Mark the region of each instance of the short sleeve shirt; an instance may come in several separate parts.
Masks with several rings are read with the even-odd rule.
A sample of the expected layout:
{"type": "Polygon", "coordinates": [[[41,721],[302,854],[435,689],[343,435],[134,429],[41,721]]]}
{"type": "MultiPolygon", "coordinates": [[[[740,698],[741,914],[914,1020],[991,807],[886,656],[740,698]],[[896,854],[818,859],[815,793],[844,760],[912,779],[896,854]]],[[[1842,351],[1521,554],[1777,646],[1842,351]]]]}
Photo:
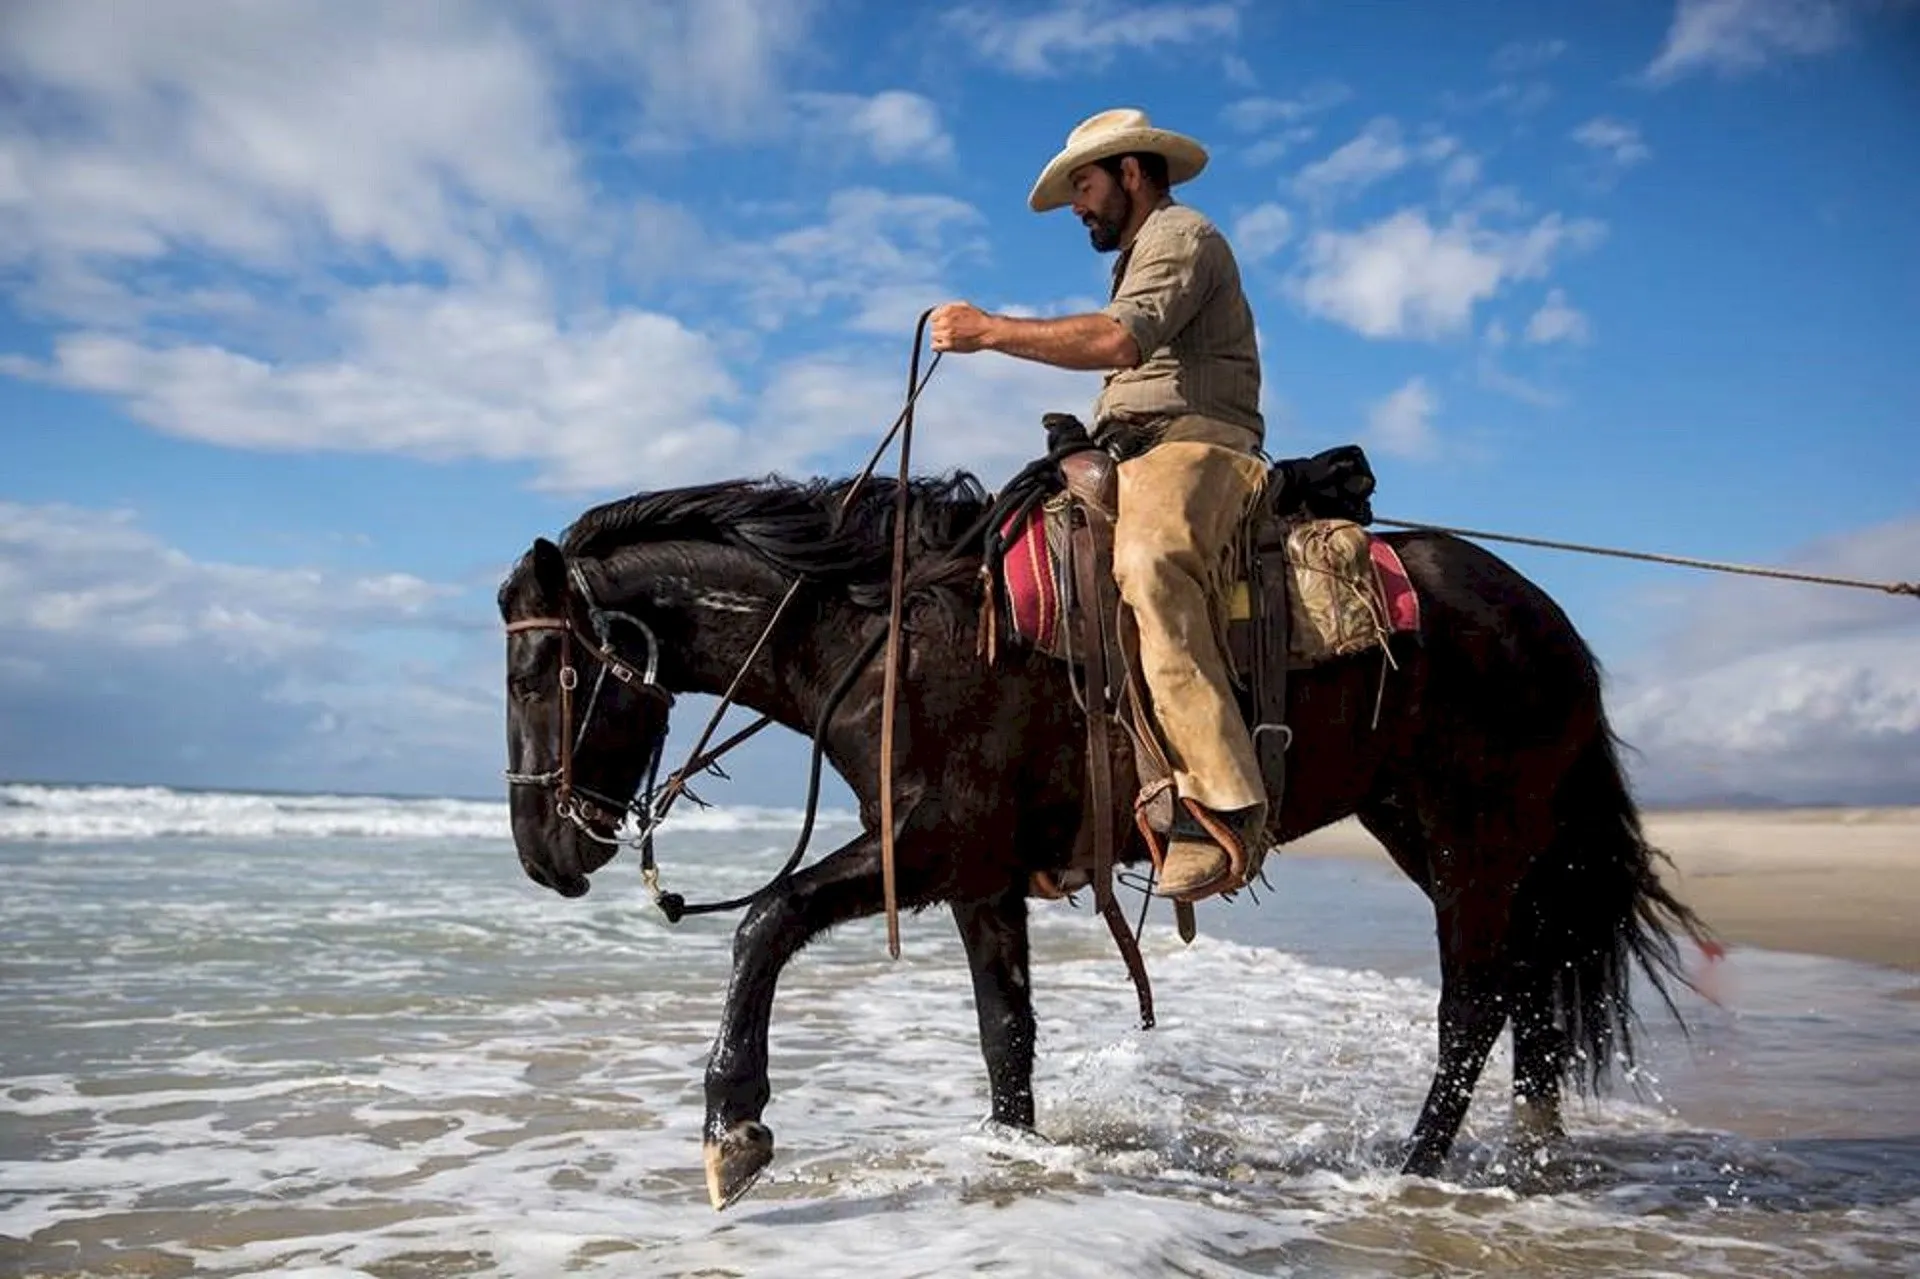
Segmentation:
{"type": "Polygon", "coordinates": [[[1109,373],[1095,407],[1095,422],[1143,421],[1194,414],[1243,427],[1263,438],[1264,424],[1259,408],[1261,373],[1253,320],[1230,245],[1209,219],[1191,208],[1167,201],[1151,212],[1115,266],[1112,299],[1103,311],[1127,329],[1143,358],[1138,366],[1109,373]]]}

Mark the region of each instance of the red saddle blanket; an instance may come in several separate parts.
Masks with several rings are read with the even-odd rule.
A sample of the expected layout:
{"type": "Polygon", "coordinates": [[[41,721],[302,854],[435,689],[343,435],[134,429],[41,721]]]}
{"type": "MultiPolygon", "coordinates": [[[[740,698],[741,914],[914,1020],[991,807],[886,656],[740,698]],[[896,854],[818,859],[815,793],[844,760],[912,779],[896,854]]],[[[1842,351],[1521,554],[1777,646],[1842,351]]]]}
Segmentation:
{"type": "MultiPolygon", "coordinates": [[[[1059,556],[1049,537],[1047,513],[1043,505],[1033,507],[1017,531],[1010,525],[1002,530],[1005,551],[999,576],[1004,593],[1010,632],[1043,652],[1059,654],[1064,651],[1061,634],[1063,605],[1059,556]]],[[[1421,624],[1419,598],[1397,552],[1387,542],[1368,534],[1368,549],[1379,597],[1391,633],[1418,632],[1421,624]]]]}
{"type": "Polygon", "coordinates": [[[1062,600],[1058,558],[1048,536],[1047,515],[1044,504],[1036,504],[1025,518],[1024,525],[1016,533],[1011,523],[1000,531],[1006,547],[1000,573],[1005,595],[1009,628],[1012,634],[1044,652],[1060,653],[1062,600]]]}

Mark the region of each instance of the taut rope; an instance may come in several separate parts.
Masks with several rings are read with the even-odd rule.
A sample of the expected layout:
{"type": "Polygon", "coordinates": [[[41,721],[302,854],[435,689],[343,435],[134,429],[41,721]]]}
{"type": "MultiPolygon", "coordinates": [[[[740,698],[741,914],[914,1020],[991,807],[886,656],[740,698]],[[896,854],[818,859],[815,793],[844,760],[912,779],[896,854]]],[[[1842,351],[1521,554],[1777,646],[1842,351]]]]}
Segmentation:
{"type": "Polygon", "coordinates": [[[1388,527],[1417,531],[1435,532],[1483,540],[1509,543],[1765,578],[1873,590],[1888,594],[1920,598],[1920,582],[1877,582],[1851,578],[1637,551],[1376,517],[1373,522],[1388,527]]]}

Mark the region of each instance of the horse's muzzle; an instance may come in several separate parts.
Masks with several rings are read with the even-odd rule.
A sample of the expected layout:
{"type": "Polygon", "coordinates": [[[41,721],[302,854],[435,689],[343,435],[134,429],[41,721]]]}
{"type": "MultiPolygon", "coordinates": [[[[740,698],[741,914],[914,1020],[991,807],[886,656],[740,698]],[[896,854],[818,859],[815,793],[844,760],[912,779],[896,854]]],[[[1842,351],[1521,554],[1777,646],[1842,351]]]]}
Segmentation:
{"type": "Polygon", "coordinates": [[[584,895],[589,891],[590,883],[585,875],[575,874],[561,874],[522,856],[520,862],[527,876],[537,884],[569,898],[576,898],[584,895]]]}

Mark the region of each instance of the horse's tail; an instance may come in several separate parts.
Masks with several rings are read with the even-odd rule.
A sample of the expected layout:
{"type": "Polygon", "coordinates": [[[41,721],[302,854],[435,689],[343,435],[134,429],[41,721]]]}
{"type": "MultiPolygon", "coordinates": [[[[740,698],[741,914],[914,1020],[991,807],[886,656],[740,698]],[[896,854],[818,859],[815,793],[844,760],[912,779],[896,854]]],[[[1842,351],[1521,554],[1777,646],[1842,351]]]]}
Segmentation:
{"type": "Polygon", "coordinates": [[[1603,717],[1555,794],[1555,839],[1527,876],[1516,921],[1533,936],[1517,940],[1530,960],[1551,974],[1558,1021],[1568,1040],[1567,1076],[1590,1093],[1605,1084],[1612,1066],[1631,1067],[1634,1058],[1631,974],[1637,964],[1677,1021],[1681,1018],[1673,997],[1673,982],[1691,986],[1679,942],[1682,934],[1709,954],[1718,949],[1704,923],[1659,880],[1658,865],[1669,860],[1647,842],[1617,755],[1617,740],[1603,717]]]}

